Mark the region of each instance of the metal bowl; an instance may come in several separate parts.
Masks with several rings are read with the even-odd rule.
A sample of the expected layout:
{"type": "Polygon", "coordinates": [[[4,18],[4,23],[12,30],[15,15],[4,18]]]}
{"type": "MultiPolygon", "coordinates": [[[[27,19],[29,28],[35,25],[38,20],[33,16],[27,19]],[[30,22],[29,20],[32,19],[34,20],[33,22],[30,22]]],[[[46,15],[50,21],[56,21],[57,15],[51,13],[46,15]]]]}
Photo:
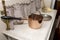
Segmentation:
{"type": "Polygon", "coordinates": [[[40,14],[43,16],[43,20],[46,21],[48,21],[52,19],[52,16],[51,16],[47,14],[40,14]]]}

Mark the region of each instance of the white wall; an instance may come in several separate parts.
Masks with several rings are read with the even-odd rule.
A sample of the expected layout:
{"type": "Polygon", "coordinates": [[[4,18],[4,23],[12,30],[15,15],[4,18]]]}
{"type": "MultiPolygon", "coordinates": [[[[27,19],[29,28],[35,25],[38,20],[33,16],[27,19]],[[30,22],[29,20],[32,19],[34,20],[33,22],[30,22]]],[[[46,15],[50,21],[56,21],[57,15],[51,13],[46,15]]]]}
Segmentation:
{"type": "Polygon", "coordinates": [[[49,7],[53,9],[55,4],[55,0],[44,0],[47,7],[49,7]]]}
{"type": "Polygon", "coordinates": [[[52,6],[51,5],[51,0],[43,0],[45,1],[45,5],[48,7],[52,6]]]}
{"type": "MultiPolygon", "coordinates": [[[[12,5],[12,4],[22,1],[20,0],[6,0],[6,5],[9,6],[7,5],[12,5]]],[[[43,0],[45,1],[45,5],[48,7],[51,7],[51,5],[52,7],[51,2],[54,0],[43,0]]],[[[0,1],[0,10],[3,10],[1,0],[0,1]]],[[[53,5],[54,3],[55,2],[52,3],[53,5]]]]}
{"type": "MultiPolygon", "coordinates": [[[[7,0],[5,1],[6,5],[7,6],[8,6],[16,3],[21,1],[23,0],[7,0]]],[[[2,4],[1,0],[0,1],[0,10],[3,10],[2,5],[2,4]]]]}

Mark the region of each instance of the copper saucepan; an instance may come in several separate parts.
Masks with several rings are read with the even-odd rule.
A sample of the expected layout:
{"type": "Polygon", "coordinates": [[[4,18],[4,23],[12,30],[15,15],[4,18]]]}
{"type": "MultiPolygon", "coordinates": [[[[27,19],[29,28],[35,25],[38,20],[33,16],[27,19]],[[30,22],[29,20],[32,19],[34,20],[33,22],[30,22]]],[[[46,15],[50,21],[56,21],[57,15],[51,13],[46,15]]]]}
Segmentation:
{"type": "Polygon", "coordinates": [[[32,15],[29,15],[28,19],[29,27],[34,28],[32,29],[37,29],[41,28],[43,17],[42,15],[30,14],[32,15]]]}

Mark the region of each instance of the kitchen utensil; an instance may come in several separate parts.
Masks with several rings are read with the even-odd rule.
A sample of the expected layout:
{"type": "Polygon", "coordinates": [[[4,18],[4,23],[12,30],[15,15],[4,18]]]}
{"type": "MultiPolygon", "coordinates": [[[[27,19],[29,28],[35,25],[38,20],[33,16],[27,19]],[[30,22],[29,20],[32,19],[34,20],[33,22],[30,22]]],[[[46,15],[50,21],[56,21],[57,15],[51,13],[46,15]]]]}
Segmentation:
{"type": "Polygon", "coordinates": [[[43,16],[43,20],[46,21],[48,21],[52,19],[52,16],[51,16],[47,14],[40,14],[43,16]]]}

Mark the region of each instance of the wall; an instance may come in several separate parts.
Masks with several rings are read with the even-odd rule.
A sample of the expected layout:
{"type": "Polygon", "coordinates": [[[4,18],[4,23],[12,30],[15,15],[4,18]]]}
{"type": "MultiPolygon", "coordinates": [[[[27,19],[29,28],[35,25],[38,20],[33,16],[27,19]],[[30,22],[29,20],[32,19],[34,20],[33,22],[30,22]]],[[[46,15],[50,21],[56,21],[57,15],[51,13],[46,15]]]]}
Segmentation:
{"type": "Polygon", "coordinates": [[[45,3],[47,7],[49,7],[53,9],[54,8],[55,0],[45,0],[45,3]]]}
{"type": "MultiPolygon", "coordinates": [[[[6,0],[6,5],[8,5],[6,6],[11,5],[17,2],[20,2],[22,0],[16,0],[18,1],[14,0],[6,0]]],[[[43,0],[45,1],[45,5],[48,7],[49,7],[53,6],[51,5],[51,1],[54,1],[52,0],[43,0]]],[[[0,10],[3,10],[1,0],[0,1],[0,10]]]]}
{"type": "MultiPolygon", "coordinates": [[[[20,2],[20,0],[6,0],[5,4],[6,2],[6,6],[8,6],[18,2],[20,2]]],[[[0,10],[3,10],[2,5],[2,4],[1,0],[0,1],[0,10]]],[[[22,1],[23,0],[21,0],[21,1],[22,1]]]]}
{"type": "Polygon", "coordinates": [[[51,5],[51,0],[43,0],[45,1],[45,5],[48,7],[52,6],[51,5]]]}

